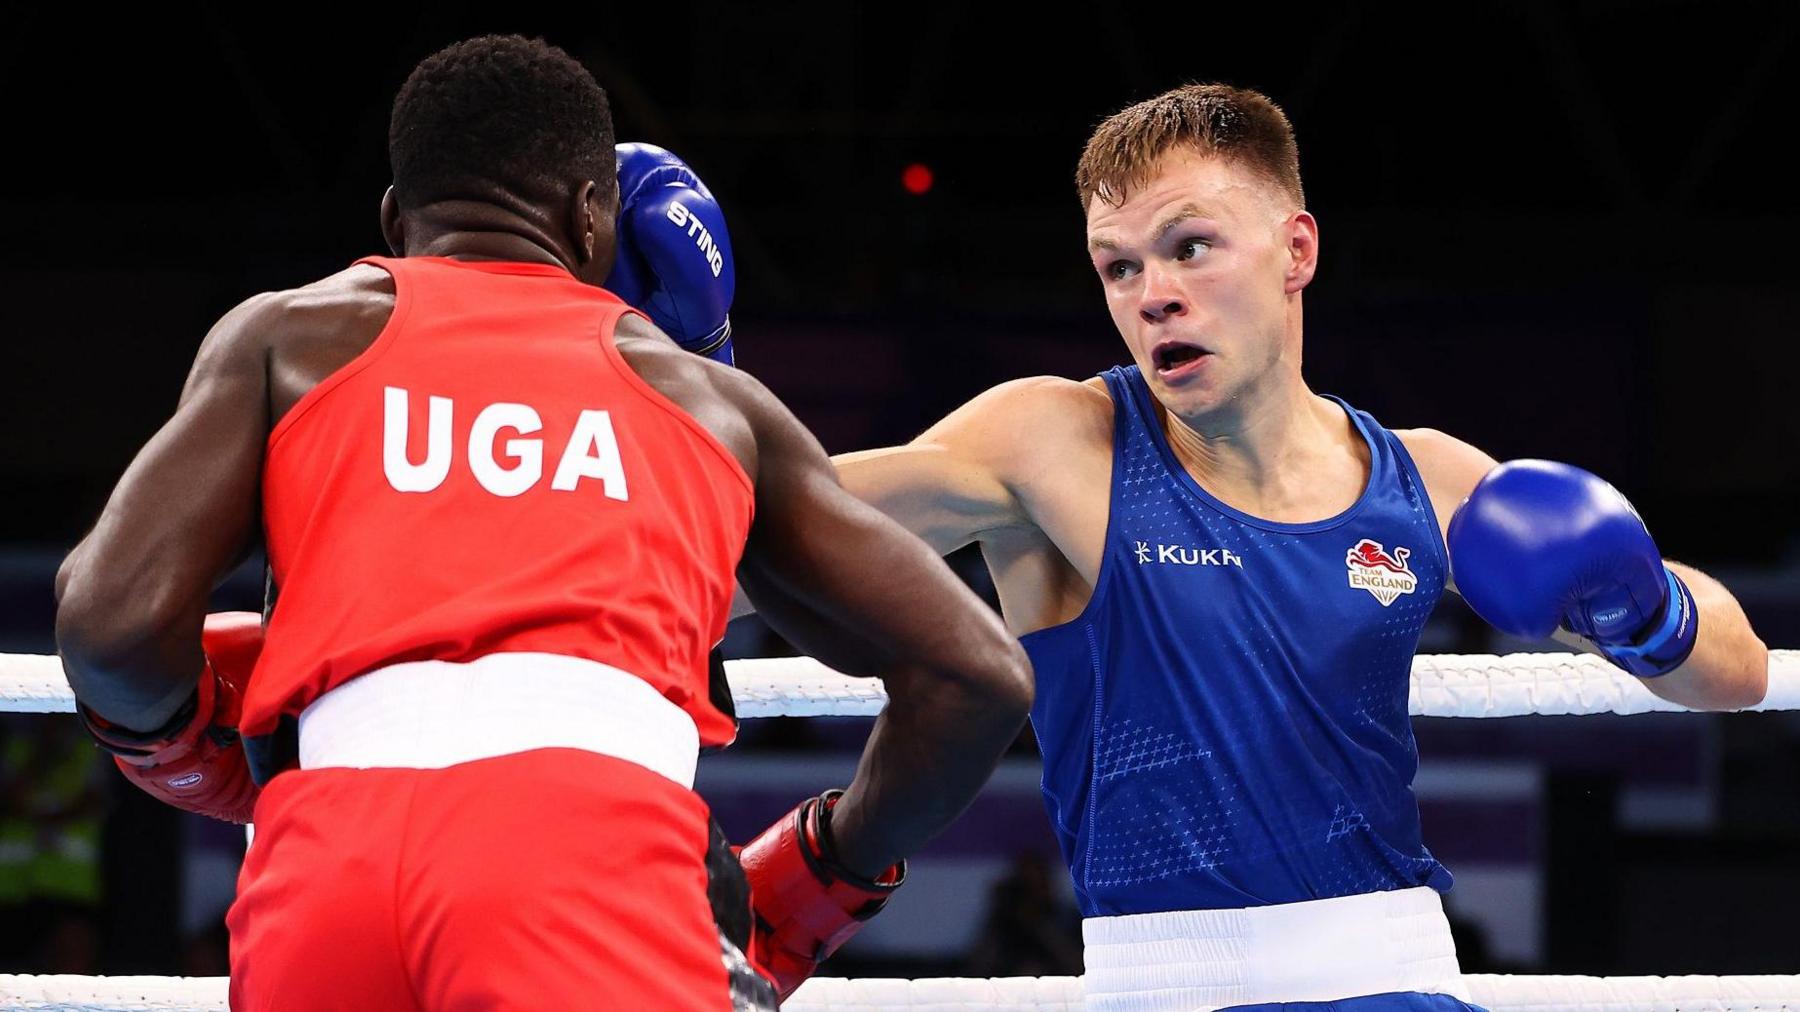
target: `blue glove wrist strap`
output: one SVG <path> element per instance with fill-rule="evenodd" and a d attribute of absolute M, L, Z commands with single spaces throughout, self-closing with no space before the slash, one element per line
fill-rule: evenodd
<path fill-rule="evenodd" d="M 677 342 L 685 351 L 704 357 L 708 357 L 727 365 L 735 365 L 731 347 L 732 329 L 729 317 L 715 331 L 703 337 Z"/>
<path fill-rule="evenodd" d="M 1599 644 L 1606 656 L 1623 669 L 1640 678 L 1657 677 L 1668 673 L 1686 661 L 1693 649 L 1697 638 L 1698 614 L 1691 592 L 1683 580 L 1664 566 L 1668 595 L 1660 622 L 1646 634 L 1640 636 L 1637 643 L 1613 644 Z"/>

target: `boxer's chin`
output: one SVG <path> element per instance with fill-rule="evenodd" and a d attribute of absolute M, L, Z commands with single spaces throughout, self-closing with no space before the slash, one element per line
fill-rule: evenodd
<path fill-rule="evenodd" d="M 1209 354 L 1178 363 L 1172 368 L 1155 370 L 1148 378 L 1151 386 L 1164 408 L 1184 418 L 1203 417 L 1220 408 L 1228 399 L 1221 363 L 1215 355 Z"/>

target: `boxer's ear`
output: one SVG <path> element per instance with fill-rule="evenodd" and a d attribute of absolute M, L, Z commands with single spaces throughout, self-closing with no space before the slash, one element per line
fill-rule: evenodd
<path fill-rule="evenodd" d="M 607 186 L 590 180 L 577 187 L 569 208 L 570 222 L 570 237 L 581 277 L 595 284 L 602 284 L 610 273 L 615 256 L 617 183 L 615 179 Z"/>
<path fill-rule="evenodd" d="M 1284 281 L 1284 288 L 1287 294 L 1297 294 L 1309 284 L 1316 273 L 1319 253 L 1319 233 L 1317 221 L 1309 212 L 1302 210 L 1289 215 L 1281 225 L 1283 244 L 1289 256 L 1289 262 Z"/>
<path fill-rule="evenodd" d="M 404 231 L 394 187 L 390 185 L 385 192 L 380 204 L 379 219 L 382 234 L 391 254 L 396 257 L 405 256 L 405 244 Z"/>

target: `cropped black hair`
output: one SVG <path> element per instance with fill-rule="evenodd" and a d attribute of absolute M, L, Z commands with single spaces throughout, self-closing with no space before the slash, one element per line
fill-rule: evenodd
<path fill-rule="evenodd" d="M 604 183 L 616 175 L 613 126 L 606 94 L 586 68 L 564 51 L 541 40 L 514 35 L 488 35 L 456 43 L 428 57 L 414 69 L 396 96 L 390 121 L 389 148 L 396 197 L 403 210 L 446 199 L 489 200 L 502 192 L 535 198 L 570 180 L 589 179 Z"/>

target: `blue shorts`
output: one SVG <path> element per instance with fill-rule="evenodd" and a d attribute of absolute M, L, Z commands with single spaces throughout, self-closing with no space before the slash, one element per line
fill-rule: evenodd
<path fill-rule="evenodd" d="M 1480 1007 L 1468 1004 L 1448 995 L 1413 993 L 1387 993 L 1330 1001 L 1273 1003 L 1233 1006 L 1220 1012 L 1487 1012 Z"/>

